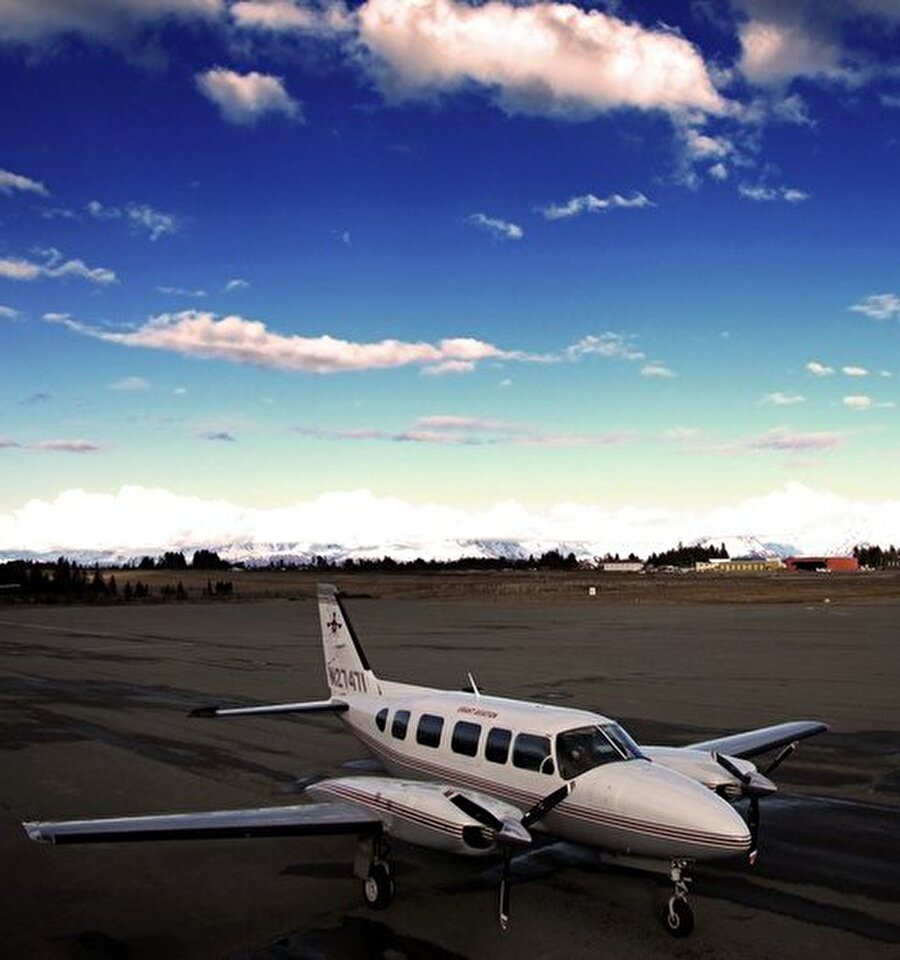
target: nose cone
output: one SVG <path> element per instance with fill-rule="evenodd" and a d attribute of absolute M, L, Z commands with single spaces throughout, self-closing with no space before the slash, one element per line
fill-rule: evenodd
<path fill-rule="evenodd" d="M 671 770 L 647 761 L 636 760 L 603 766 L 579 778 L 571 800 L 581 808 L 589 808 L 595 823 L 604 828 L 608 835 L 604 840 L 623 852 L 666 859 L 714 859 L 738 855 L 749 851 L 751 843 L 750 833 L 743 819 L 727 802 L 699 783 Z"/>

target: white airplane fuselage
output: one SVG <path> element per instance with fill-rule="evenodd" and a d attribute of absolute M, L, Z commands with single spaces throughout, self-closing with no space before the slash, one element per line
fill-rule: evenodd
<path fill-rule="evenodd" d="M 336 677 L 332 693 L 346 696 L 351 706 L 341 717 L 361 743 L 382 763 L 392 777 L 329 781 L 309 788 L 313 797 L 336 796 L 393 811 L 399 820 L 392 833 L 405 839 L 420 839 L 419 831 L 454 829 L 454 819 L 443 795 L 403 787 L 406 780 L 429 781 L 492 797 L 522 812 L 567 783 L 573 784 L 571 794 L 544 817 L 538 828 L 558 837 L 619 854 L 657 860 L 709 860 L 748 853 L 752 841 L 746 823 L 728 803 L 699 782 L 641 756 L 607 762 L 566 778 L 562 754 L 567 732 L 617 726 L 609 718 L 590 712 L 463 692 L 443 691 L 388 681 L 361 672 L 357 677 Z M 488 852 L 448 843 L 446 848 L 468 853 Z M 400 822 L 406 815 L 416 822 L 412 832 Z M 343 691 L 342 681 L 355 689 Z"/>

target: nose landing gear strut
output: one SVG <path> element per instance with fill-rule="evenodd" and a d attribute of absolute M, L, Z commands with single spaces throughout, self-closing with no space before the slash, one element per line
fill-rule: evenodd
<path fill-rule="evenodd" d="M 663 910 L 662 919 L 667 932 L 677 938 L 684 938 L 690 935 L 693 929 L 694 923 L 693 911 L 688 901 L 688 884 L 692 881 L 685 873 L 690 862 L 685 860 L 671 860 L 669 876 L 673 884 L 673 892 Z"/>

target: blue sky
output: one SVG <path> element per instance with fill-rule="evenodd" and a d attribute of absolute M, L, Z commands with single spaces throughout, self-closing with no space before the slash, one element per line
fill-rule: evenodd
<path fill-rule="evenodd" d="M 0 549 L 76 546 L 51 532 L 97 512 L 80 537 L 115 543 L 100 495 L 165 490 L 187 529 L 197 501 L 271 513 L 342 491 L 367 491 L 356 526 L 367 529 L 372 511 L 440 505 L 469 518 L 513 501 L 539 526 L 562 504 L 578 504 L 597 541 L 605 535 L 595 511 L 691 515 L 702 528 L 717 507 L 739 528 L 759 521 L 749 504 L 769 503 L 773 530 L 796 517 L 800 504 L 828 502 L 837 528 L 891 530 L 900 480 L 897 211 L 900 207 L 900 7 L 891 0 L 779 3 L 757 0 L 572 4 L 387 0 L 350 4 L 285 0 L 98 0 L 65 8 L 48 0 L 10 0 L 0 10 L 0 324 Z"/>

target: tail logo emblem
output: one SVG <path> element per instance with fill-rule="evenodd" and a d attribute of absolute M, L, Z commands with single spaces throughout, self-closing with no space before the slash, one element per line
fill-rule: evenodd
<path fill-rule="evenodd" d="M 337 618 L 336 614 L 333 614 L 331 620 L 327 622 L 326 626 L 331 630 L 332 634 L 336 634 L 341 627 L 342 627 L 342 623 Z"/>

